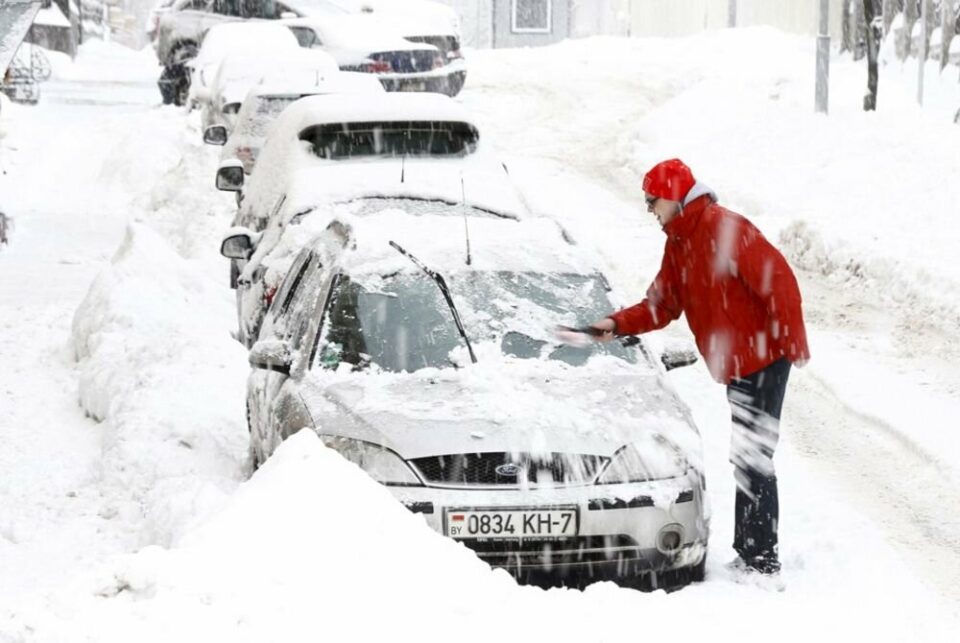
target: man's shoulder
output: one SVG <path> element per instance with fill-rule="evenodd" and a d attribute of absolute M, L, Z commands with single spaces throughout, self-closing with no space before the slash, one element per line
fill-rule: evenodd
<path fill-rule="evenodd" d="M 759 230 L 743 215 L 727 208 L 715 202 L 706 207 L 703 213 L 703 221 L 712 232 L 716 233 L 733 234 L 741 236 L 747 236 L 761 234 Z"/>

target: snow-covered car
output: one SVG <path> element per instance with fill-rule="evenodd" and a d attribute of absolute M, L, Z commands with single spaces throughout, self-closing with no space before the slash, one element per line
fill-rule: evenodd
<path fill-rule="evenodd" d="M 465 62 L 458 52 L 454 57 L 425 42 L 414 43 L 407 39 L 384 19 L 373 15 L 361 14 L 335 17 L 298 19 L 284 21 L 295 34 L 302 47 L 323 49 L 334 57 L 342 70 L 376 74 L 387 90 L 394 91 L 424 91 L 443 93 L 454 97 L 462 88 L 466 74 Z"/>
<path fill-rule="evenodd" d="M 273 70 L 279 74 L 281 64 L 287 59 L 298 61 L 302 59 L 305 52 L 299 45 L 291 32 L 278 23 L 258 22 L 239 22 L 213 26 L 205 35 L 196 56 L 186 63 L 190 70 L 189 101 L 202 109 L 214 100 L 213 92 L 216 84 L 223 86 L 227 79 L 218 82 L 217 76 L 222 63 L 229 58 L 236 57 L 236 63 L 228 66 L 225 75 L 244 74 L 243 65 L 254 65 L 252 72 L 263 74 Z M 320 56 L 315 64 L 326 69 L 336 69 L 335 63 L 327 56 Z M 267 62 L 260 64 L 258 60 Z"/>
<path fill-rule="evenodd" d="M 267 270 L 271 263 L 265 259 L 286 227 L 306 214 L 324 209 L 328 204 L 372 197 L 430 200 L 464 205 L 516 218 L 528 215 L 526 203 L 493 151 L 480 143 L 480 133 L 462 106 L 444 96 L 433 94 L 390 94 L 371 102 L 366 96 L 346 95 L 312 96 L 298 100 L 277 119 L 262 149 L 246 187 L 242 160 L 225 159 L 218 168 L 217 187 L 244 189 L 232 230 L 245 233 L 250 240 L 248 254 L 230 258 L 230 284 L 238 290 L 238 340 L 247 345 L 253 340 L 272 291 L 285 273 Z"/>
<path fill-rule="evenodd" d="M 342 196 L 318 202 L 314 196 L 306 202 L 312 204 L 306 208 L 298 206 L 286 209 L 283 216 L 275 218 L 264 231 L 256 232 L 241 226 L 231 227 L 225 235 L 221 251 L 231 262 L 231 286 L 236 289 L 237 315 L 237 340 L 249 347 L 255 341 L 264 317 L 297 251 L 339 214 L 364 217 L 401 212 L 423 215 L 464 217 L 469 216 L 491 217 L 516 220 L 524 215 L 509 211 L 501 211 L 456 200 L 443 193 L 442 187 L 435 183 L 414 180 L 402 183 L 397 179 L 377 181 L 378 185 L 359 190 L 351 197 Z M 311 182 L 309 174 L 304 177 L 306 183 Z M 296 195 L 290 200 L 296 202 Z"/>
<path fill-rule="evenodd" d="M 641 339 L 629 347 L 617 342 L 580 348 L 557 344 L 551 330 L 554 323 L 583 324 L 614 309 L 602 273 L 567 240 L 553 220 L 385 212 L 377 216 L 338 218 L 300 252 L 276 295 L 250 357 L 247 401 L 253 465 L 263 464 L 284 439 L 305 427 L 317 432 L 325 444 L 368 473 L 435 530 L 464 544 L 490 565 L 505 569 L 523 581 L 580 585 L 599 580 L 666 588 L 703 578 L 709 527 L 699 434 L 686 408 L 663 379 L 663 371 Z"/>
<path fill-rule="evenodd" d="M 158 83 L 165 102 L 179 102 L 185 91 L 188 76 L 184 73 L 183 62 L 193 56 L 199 48 L 204 35 L 212 26 L 227 22 L 248 21 L 256 22 L 277 20 L 282 18 L 323 17 L 376 11 L 397 26 L 408 39 L 437 46 L 450 61 L 461 59 L 459 48 L 459 23 L 451 8 L 425 0 L 398 0 L 386 3 L 355 0 L 301 0 L 280 2 L 276 0 L 175 0 L 168 9 L 159 13 L 154 46 L 159 61 L 164 68 Z"/>
<path fill-rule="evenodd" d="M 374 78 L 366 74 L 343 72 L 324 77 L 320 82 L 297 84 L 285 83 L 270 83 L 258 85 L 249 90 L 241 102 L 232 102 L 228 99 L 223 108 L 224 112 L 230 111 L 235 114 L 235 125 L 229 129 L 223 125 L 215 125 L 206 129 L 204 133 L 205 142 L 216 145 L 223 145 L 220 158 L 221 163 L 233 159 L 241 161 L 245 175 L 251 173 L 270 127 L 279 115 L 296 100 L 309 96 L 333 94 L 380 94 L 384 92 L 382 85 Z"/>
<path fill-rule="evenodd" d="M 423 196 L 423 189 L 432 188 L 427 194 L 507 212 L 521 211 L 525 208 L 504 167 L 488 144 L 481 143 L 479 131 L 467 109 L 444 95 L 413 93 L 386 93 L 373 101 L 362 95 L 333 95 L 300 99 L 284 111 L 277 120 L 260 153 L 258 162 L 248 182 L 240 170 L 228 179 L 222 167 L 217 182 L 220 189 L 243 190 L 243 200 L 234 224 L 262 232 L 271 218 L 299 211 L 334 197 L 344 199 L 385 189 L 396 195 L 397 184 L 409 185 L 412 193 Z"/>
<path fill-rule="evenodd" d="M 229 132 L 234 128 L 241 101 L 251 88 L 263 84 L 284 84 L 299 86 L 311 83 L 318 86 L 340 74 L 336 61 L 324 51 L 298 48 L 294 50 L 269 50 L 235 51 L 227 54 L 220 62 L 208 86 L 207 99 L 201 102 L 201 121 L 203 130 L 215 124 L 224 125 Z"/>

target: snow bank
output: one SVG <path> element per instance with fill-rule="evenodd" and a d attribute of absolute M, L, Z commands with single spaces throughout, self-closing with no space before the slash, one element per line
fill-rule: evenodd
<path fill-rule="evenodd" d="M 242 476 L 246 450 L 246 429 L 243 423 L 245 355 L 225 331 L 229 326 L 229 295 L 221 284 L 199 271 L 196 265 L 180 257 L 162 238 L 145 226 L 132 224 L 108 269 L 95 280 L 74 318 L 72 337 L 75 354 L 80 363 L 79 399 L 87 414 L 108 425 L 102 465 L 110 484 L 127 491 L 116 512 L 144 513 L 143 543 L 167 543 L 174 539 L 181 526 L 232 489 Z"/>
<path fill-rule="evenodd" d="M 464 547 L 431 531 L 421 518 L 397 504 L 388 491 L 322 444 L 311 431 L 303 431 L 286 441 L 249 482 L 243 484 L 219 513 L 171 549 L 152 547 L 114 561 L 99 573 L 78 580 L 44 606 L 17 616 L 16 625 L 29 641 L 230 641 L 411 640 L 424 637 L 424 627 L 436 633 L 455 633 L 458 641 L 488 641 L 508 633 L 519 640 L 618 641 L 642 631 L 648 637 L 676 634 L 680 626 L 685 636 L 713 641 L 742 630 L 744 605 L 749 603 L 752 630 L 775 633 L 785 640 L 868 638 L 879 641 L 935 640 L 948 634 L 924 619 L 927 609 L 918 604 L 915 618 L 905 618 L 891 598 L 879 597 L 871 606 L 831 601 L 828 588 L 806 585 L 785 595 L 719 579 L 671 595 L 620 590 L 608 582 L 580 591 L 518 587 L 504 571 L 492 571 Z"/>

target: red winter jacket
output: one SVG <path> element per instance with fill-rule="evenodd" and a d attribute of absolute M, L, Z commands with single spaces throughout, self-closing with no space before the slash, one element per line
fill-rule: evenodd
<path fill-rule="evenodd" d="M 643 302 L 610 315 L 617 325 L 616 334 L 638 334 L 661 328 L 684 313 L 712 376 L 721 383 L 729 383 L 732 378 L 749 376 L 784 356 L 792 362 L 809 360 L 809 353 L 801 308 L 801 296 L 795 276 L 783 256 L 765 238 L 758 229 L 743 217 L 716 204 L 709 193 L 688 203 L 681 214 L 664 227 L 667 237 L 661 268 Z"/>

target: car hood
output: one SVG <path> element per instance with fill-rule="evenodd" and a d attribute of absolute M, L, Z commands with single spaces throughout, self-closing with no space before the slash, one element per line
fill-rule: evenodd
<path fill-rule="evenodd" d="M 685 408 L 654 368 L 628 364 L 614 357 L 596 357 L 583 368 L 534 360 L 516 360 L 513 365 L 505 361 L 497 368 L 474 366 L 458 370 L 425 369 L 412 374 L 321 373 L 309 375 L 302 382 L 301 393 L 319 432 L 342 435 L 387 446 L 406 459 L 449 454 L 496 452 L 544 454 L 551 453 L 586 454 L 611 457 L 624 445 L 647 440 L 655 433 L 668 438 L 699 462 L 700 440 Z"/>

